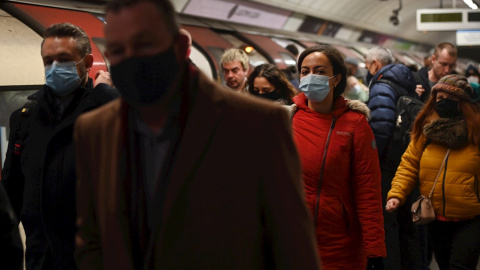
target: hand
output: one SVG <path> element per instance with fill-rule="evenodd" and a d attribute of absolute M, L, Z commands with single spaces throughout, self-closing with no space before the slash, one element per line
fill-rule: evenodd
<path fill-rule="evenodd" d="M 419 97 L 421 97 L 425 91 L 425 90 L 422 85 L 416 85 L 416 87 L 415 91 Z"/>
<path fill-rule="evenodd" d="M 395 198 L 392 198 L 387 201 L 385 209 L 386 211 L 391 213 L 399 207 L 400 203 L 399 199 Z"/>
<path fill-rule="evenodd" d="M 106 72 L 102 70 L 100 70 L 96 72 L 95 79 L 94 87 L 96 87 L 98 84 L 103 83 L 108 84 L 108 85 L 113 87 L 113 83 L 111 78 L 110 73 Z"/>
<path fill-rule="evenodd" d="M 377 270 L 381 269 L 382 270 L 384 269 L 383 258 L 381 257 L 373 257 L 367 259 L 367 266 L 366 270 Z"/>

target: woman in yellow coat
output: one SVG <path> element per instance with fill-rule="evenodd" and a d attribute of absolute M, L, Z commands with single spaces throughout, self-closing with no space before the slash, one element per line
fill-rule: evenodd
<path fill-rule="evenodd" d="M 431 191 L 438 173 L 441 169 L 437 183 L 434 188 L 432 201 L 436 216 L 436 220 L 428 225 L 429 234 L 431 239 L 435 257 L 440 269 L 475 269 L 480 255 L 480 187 L 479 181 L 480 175 L 480 105 L 472 100 L 472 89 L 465 77 L 458 75 L 447 75 L 439 80 L 437 84 L 432 88 L 432 95 L 418 116 L 414 124 L 412 132 L 412 140 L 402 158 L 401 164 L 398 168 L 387 198 L 386 210 L 390 212 L 395 211 L 405 201 L 405 197 L 410 193 L 418 178 L 420 182 L 420 193 L 427 197 Z M 440 167 L 449 148 L 450 152 L 442 169 Z"/>

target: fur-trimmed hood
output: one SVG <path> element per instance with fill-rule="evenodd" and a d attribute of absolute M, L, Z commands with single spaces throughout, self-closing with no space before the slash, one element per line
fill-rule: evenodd
<path fill-rule="evenodd" d="M 439 118 L 425 125 L 423 133 L 429 139 L 433 141 L 438 142 L 444 145 L 449 148 L 453 149 L 457 149 L 462 147 L 468 144 L 468 129 L 465 120 L 461 118 Z"/>
<path fill-rule="evenodd" d="M 347 100 L 347 105 L 350 110 L 362 113 L 362 115 L 363 113 L 369 122 L 370 119 L 370 110 L 366 104 L 358 100 Z"/>

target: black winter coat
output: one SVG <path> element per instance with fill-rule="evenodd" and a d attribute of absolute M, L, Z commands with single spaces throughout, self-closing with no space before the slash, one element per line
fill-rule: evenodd
<path fill-rule="evenodd" d="M 414 76 L 417 84 L 421 84 L 425 91 L 420 97 L 420 99 L 422 102 L 426 102 L 428 99 L 431 93 L 431 86 L 428 77 L 428 71 L 426 68 L 422 68 L 416 72 L 413 73 Z"/>
<path fill-rule="evenodd" d="M 15 133 L 20 125 L 21 119 L 20 109 L 12 113 L 10 120 L 10 131 L 9 142 L 1 180 L 10 198 L 14 209 L 24 227 L 26 235 L 26 269 L 75 269 L 74 254 L 74 237 L 76 230 L 75 220 L 76 216 L 76 182 L 74 154 L 73 128 L 76 118 L 82 113 L 98 107 L 112 100 L 118 96 L 117 91 L 105 84 L 100 84 L 94 89 L 91 78 L 85 87 L 79 87 L 73 99 L 65 109 L 62 118 L 58 116 L 53 94 L 47 86 L 27 98 L 38 102 L 28 118 L 29 125 L 23 144 L 23 149 L 20 156 L 14 154 Z"/>

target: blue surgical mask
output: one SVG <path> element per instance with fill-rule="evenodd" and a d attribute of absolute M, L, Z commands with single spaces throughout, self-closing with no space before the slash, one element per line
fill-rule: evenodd
<path fill-rule="evenodd" d="M 60 62 L 54 61 L 53 64 L 45 67 L 45 71 L 46 85 L 49 86 L 56 95 L 62 97 L 66 96 L 74 92 L 81 83 L 83 78 L 79 78 L 77 71 L 76 65 L 82 61 L 83 59 L 78 62 Z M 86 72 L 85 76 L 88 74 Z"/>
<path fill-rule="evenodd" d="M 330 77 L 322 75 L 310 74 L 300 79 L 299 90 L 305 93 L 308 100 L 315 102 L 320 102 L 324 100 L 330 91 L 329 80 L 337 75 Z"/>

